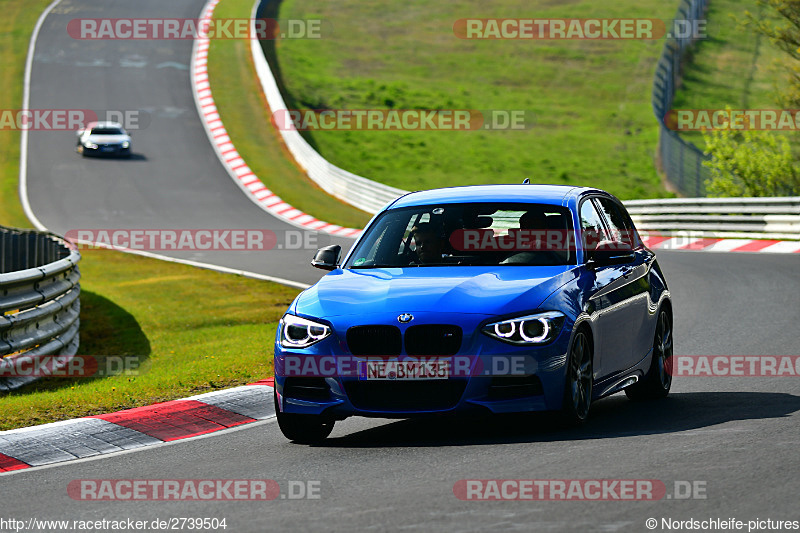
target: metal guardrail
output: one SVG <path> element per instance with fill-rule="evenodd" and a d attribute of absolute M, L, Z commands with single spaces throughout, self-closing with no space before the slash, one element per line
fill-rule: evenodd
<path fill-rule="evenodd" d="M 659 123 L 659 132 L 657 165 L 664 173 L 668 181 L 682 194 L 689 196 L 705 196 L 705 181 L 710 178 L 710 169 L 701 164 L 711 158 L 693 144 L 682 139 L 677 132 L 670 130 L 665 123 L 665 117 L 672 105 L 681 74 L 681 61 L 686 51 L 696 39 L 695 35 L 681 38 L 671 37 L 667 39 L 655 72 L 652 94 L 652 104 L 654 113 Z M 709 0 L 683 0 L 675 18 L 683 20 L 698 20 L 702 18 Z"/>
<path fill-rule="evenodd" d="M 680 231 L 688 231 L 699 237 L 800 240 L 800 197 L 780 197 L 776 198 L 689 198 L 628 201 L 624 203 L 639 230 L 644 231 L 664 233 Z"/>
<path fill-rule="evenodd" d="M 280 128 L 279 131 L 287 147 L 296 161 L 312 181 L 316 183 L 329 194 L 369 213 L 377 213 L 388 203 L 407 192 L 351 173 L 334 165 L 321 156 L 300 134 L 296 129 Z M 260 82 L 270 108 L 273 113 L 286 111 L 287 107 L 261 45 L 259 39 L 251 39 L 251 53 Z M 251 33 L 256 34 L 255 22 L 271 0 L 256 0 L 251 15 Z"/>
<path fill-rule="evenodd" d="M 49 355 L 63 356 L 59 359 L 65 364 L 76 354 L 79 346 L 80 274 L 77 264 L 80 260 L 80 253 L 60 236 L 46 232 L 0 227 L 0 390 L 11 390 L 35 380 L 36 376 L 6 376 L 3 372 L 11 358 L 24 357 L 36 358 Z"/>

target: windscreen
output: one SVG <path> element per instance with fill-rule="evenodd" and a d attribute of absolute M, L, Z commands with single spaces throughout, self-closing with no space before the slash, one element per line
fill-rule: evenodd
<path fill-rule="evenodd" d="M 122 135 L 123 131 L 119 128 L 111 127 L 97 127 L 93 128 L 91 133 L 94 135 Z"/>
<path fill-rule="evenodd" d="M 370 227 L 344 266 L 355 269 L 426 266 L 545 266 L 575 264 L 574 234 L 569 210 L 561 206 L 530 203 L 462 203 L 411 207 L 391 210 L 383 213 Z"/>

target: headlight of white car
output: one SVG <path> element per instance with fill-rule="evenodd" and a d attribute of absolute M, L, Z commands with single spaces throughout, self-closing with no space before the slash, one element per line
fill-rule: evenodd
<path fill-rule="evenodd" d="M 88 142 L 85 144 L 86 148 L 93 149 L 97 149 L 98 147 L 98 145 L 94 143 Z"/>
<path fill-rule="evenodd" d="M 121 146 L 122 146 L 123 149 L 131 147 L 130 146 L 130 142 L 128 141 L 124 141 Z"/>
<path fill-rule="evenodd" d="M 556 311 L 549 311 L 491 323 L 482 328 L 483 333 L 507 343 L 518 345 L 536 345 L 549 343 L 557 337 L 565 320 L 565 315 Z"/>
<path fill-rule="evenodd" d="M 311 320 L 289 314 L 285 314 L 279 323 L 279 327 L 281 332 L 281 346 L 285 348 L 306 348 L 322 340 L 331 334 L 331 329 L 327 325 Z"/>

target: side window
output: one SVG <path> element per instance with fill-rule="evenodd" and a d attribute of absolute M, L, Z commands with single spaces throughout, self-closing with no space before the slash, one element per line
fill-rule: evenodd
<path fill-rule="evenodd" d="M 583 242 L 583 246 L 586 251 L 590 251 L 594 250 L 599 242 L 608 239 L 607 235 L 604 228 L 602 220 L 595 208 L 593 204 L 590 200 L 586 200 L 581 204 L 580 211 L 580 216 Z"/>
<path fill-rule="evenodd" d="M 612 240 L 629 244 L 633 248 L 636 246 L 632 224 L 629 218 L 616 203 L 607 198 L 598 198 L 597 200 L 601 211 L 610 229 Z"/>

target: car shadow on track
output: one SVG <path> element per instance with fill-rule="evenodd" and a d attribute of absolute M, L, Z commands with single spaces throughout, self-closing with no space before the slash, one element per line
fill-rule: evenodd
<path fill-rule="evenodd" d="M 439 417 L 402 420 L 335 438 L 329 438 L 316 446 L 348 448 L 460 446 L 528 442 L 543 442 L 598 439 L 689 431 L 737 420 L 780 418 L 800 410 L 800 396 L 783 393 L 745 392 L 696 392 L 692 393 L 673 393 L 667 398 L 650 402 L 631 402 L 621 395 L 607 398 L 593 404 L 590 420 L 584 426 L 564 429 L 553 416 L 545 414 L 488 416 L 484 417 Z"/>
<path fill-rule="evenodd" d="M 124 162 L 139 161 L 147 161 L 148 159 L 144 154 L 140 153 L 132 153 L 128 156 L 118 156 L 114 155 L 110 156 L 100 155 L 94 155 L 82 158 L 88 160 L 105 161 L 120 161 Z"/>

